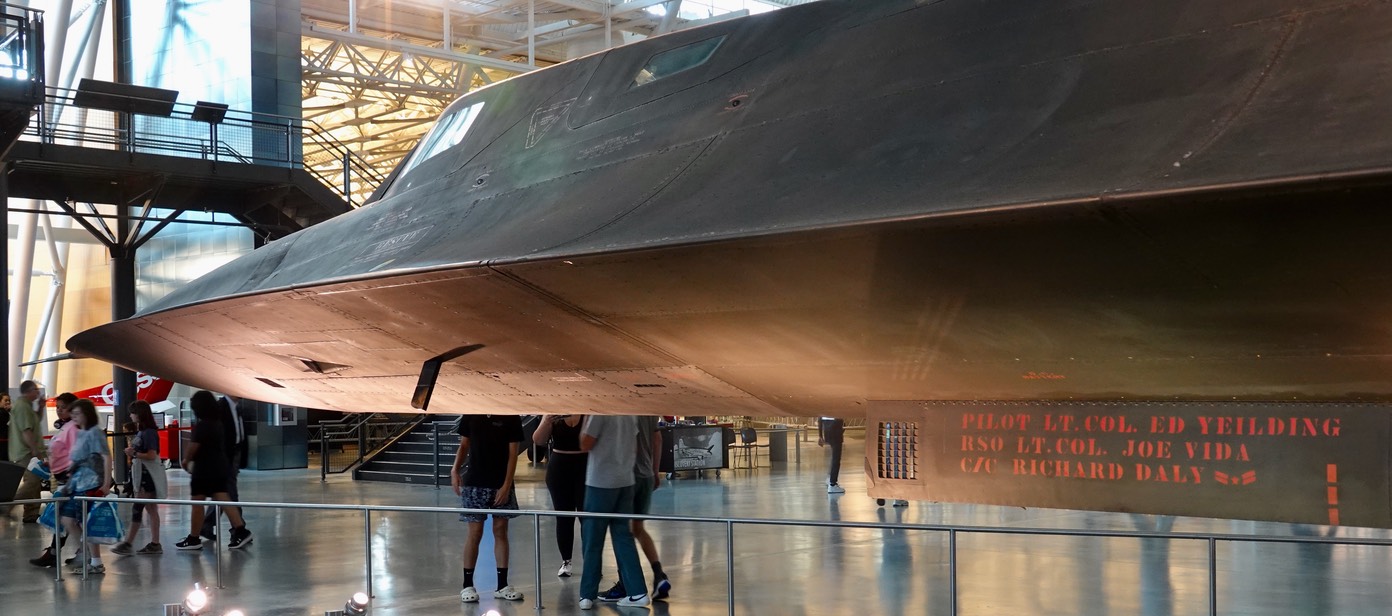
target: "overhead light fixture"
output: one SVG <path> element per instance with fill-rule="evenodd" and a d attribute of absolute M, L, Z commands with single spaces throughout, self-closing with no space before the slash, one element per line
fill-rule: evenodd
<path fill-rule="evenodd" d="M 72 100 L 73 105 L 79 107 L 154 116 L 168 117 L 172 114 L 179 91 L 83 78 L 79 83 Z"/>
<path fill-rule="evenodd" d="M 209 102 L 205 101 L 197 101 L 193 111 L 189 114 L 192 120 L 205 122 L 209 124 L 218 124 L 222 123 L 229 108 L 227 104 Z"/>
<path fill-rule="evenodd" d="M 241 610 L 237 609 L 233 609 L 223 614 L 223 616 L 245 616 Z"/>

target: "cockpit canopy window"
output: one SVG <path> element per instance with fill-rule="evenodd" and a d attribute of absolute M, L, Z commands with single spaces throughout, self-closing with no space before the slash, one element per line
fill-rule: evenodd
<path fill-rule="evenodd" d="M 399 176 L 403 178 L 414 168 L 440 153 L 460 143 L 484 107 L 484 102 L 480 101 L 462 108 L 439 120 L 434 128 L 421 142 L 400 171 Z"/>
<path fill-rule="evenodd" d="M 635 77 L 630 87 L 639 87 L 678 73 L 700 66 L 709 60 L 726 37 L 720 36 L 662 52 L 652 57 Z"/>

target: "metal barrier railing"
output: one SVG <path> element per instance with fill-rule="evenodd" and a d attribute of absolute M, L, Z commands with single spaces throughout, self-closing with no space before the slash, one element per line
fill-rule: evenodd
<path fill-rule="evenodd" d="M 1289 536 L 1212 533 L 969 526 L 963 525 L 883 523 L 808 520 L 704 517 L 693 516 L 616 514 L 541 510 L 515 510 L 507 513 L 533 518 L 535 609 L 539 614 L 543 608 L 541 560 L 541 517 L 567 517 L 717 524 L 725 528 L 728 615 L 735 616 L 735 596 L 734 529 L 736 525 L 924 531 L 946 533 L 948 538 L 950 615 L 959 614 L 958 561 L 958 538 L 962 535 L 983 534 L 1148 539 L 1179 541 L 1203 541 L 1207 544 L 1208 615 L 1217 616 L 1218 577 L 1217 572 L 1217 546 L 1218 542 L 1241 543 L 1312 544 L 1392 547 L 1392 539 Z M 208 501 L 98 497 L 77 497 L 82 503 L 82 515 L 85 520 L 89 502 L 146 503 L 215 507 L 215 521 L 225 506 L 275 509 L 345 511 L 361 511 L 364 519 L 365 586 L 369 597 L 374 597 L 371 514 L 385 512 L 457 514 L 462 513 L 491 514 L 498 510 L 443 507 Z M 218 588 L 223 588 L 222 562 L 223 552 L 219 524 L 215 524 L 216 582 Z M 63 499 L 12 500 L 11 505 L 54 502 Z M 55 566 L 55 580 L 62 580 L 62 569 Z M 58 555 L 59 541 L 55 534 L 52 548 Z M 86 531 L 84 527 L 82 541 L 86 544 Z M 85 567 L 81 577 L 87 578 Z"/>
<path fill-rule="evenodd" d="M 431 422 L 432 464 L 432 484 L 436 489 L 440 489 L 444 455 L 441 445 L 443 433 L 457 432 L 462 418 L 457 418 L 453 420 Z M 534 443 L 529 442 L 528 445 L 533 448 L 533 460 L 536 461 L 536 451 Z"/>
<path fill-rule="evenodd" d="M 210 160 L 304 169 L 354 207 L 360 207 L 384 178 L 377 170 L 343 145 L 327 137 L 328 131 L 317 123 L 298 118 L 230 109 L 217 122 L 195 118 L 196 105 L 175 102 L 171 115 L 159 116 L 84 107 L 75 104 L 76 90 L 50 87 L 46 92 L 37 121 L 30 124 L 23 134 L 41 142 L 108 148 L 120 151 L 152 153 Z"/>

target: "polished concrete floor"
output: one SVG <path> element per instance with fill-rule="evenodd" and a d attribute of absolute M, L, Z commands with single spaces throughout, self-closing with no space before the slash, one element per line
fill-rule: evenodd
<path fill-rule="evenodd" d="M 523 602 L 495 601 L 488 591 L 480 604 L 459 603 L 462 524 L 449 514 L 391 513 L 372 517 L 374 615 L 535 613 L 539 596 L 548 615 L 638 613 L 709 615 L 727 613 L 726 537 L 723 524 L 651 523 L 674 588 L 670 599 L 648 610 L 602 605 L 592 613 L 577 608 L 579 577 L 556 579 L 558 559 L 551 520 L 543 518 L 540 589 L 535 578 L 534 526 L 528 518 L 513 521 L 511 581 L 527 594 Z M 958 537 L 959 615 L 1207 615 L 1207 548 L 1205 542 L 1146 539 L 978 535 Z M 943 533 L 869 528 L 735 526 L 735 609 L 738 614 L 950 614 L 948 542 Z M 1027 527 L 1322 535 L 1332 531 L 1323 527 L 1014 508 L 914 503 L 905 508 L 878 507 L 865 494 L 863 475 L 843 473 L 844 495 L 826 495 L 823 451 L 804 444 L 802 464 L 676 480 L 655 493 L 655 514 Z M 247 512 L 255 543 L 243 552 L 224 552 L 223 588 L 214 592 L 214 615 L 238 607 L 249 616 L 323 614 L 365 586 L 365 527 L 362 513 L 260 509 Z M 214 552 L 180 553 L 171 548 L 187 528 L 187 508 L 165 512 L 164 556 L 106 557 L 107 573 L 84 580 L 70 574 L 56 583 L 52 569 L 38 569 L 24 562 L 39 552 L 46 538 L 38 526 L 7 519 L 0 522 L 0 616 L 160 614 L 162 604 L 177 602 L 194 582 L 217 583 Z M 1381 547 L 1218 544 L 1218 614 L 1356 615 L 1392 613 L 1392 549 Z M 354 482 L 342 476 L 321 484 L 316 470 L 245 472 L 241 485 L 244 500 L 263 502 L 454 506 L 453 494 L 446 489 Z M 542 470 L 525 466 L 519 469 L 519 499 L 524 509 L 549 507 Z M 480 589 L 492 590 L 492 549 L 486 543 L 479 564 Z M 852 440 L 847 446 L 847 466 L 858 469 L 864 443 Z M 187 475 L 173 472 L 171 498 L 187 495 Z M 1338 528 L 1338 536 L 1389 537 L 1386 531 Z M 612 557 L 606 550 L 605 589 L 615 578 Z"/>

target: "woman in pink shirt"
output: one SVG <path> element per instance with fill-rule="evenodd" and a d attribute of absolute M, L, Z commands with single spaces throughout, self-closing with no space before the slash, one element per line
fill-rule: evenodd
<path fill-rule="evenodd" d="M 58 419 L 56 425 L 59 429 L 58 433 L 51 438 L 48 447 L 48 465 L 54 479 L 54 489 L 67 482 L 70 463 L 70 454 L 72 447 L 76 440 L 78 428 L 71 419 L 71 408 L 77 397 L 70 393 L 64 393 L 55 398 L 55 408 Z"/>
<path fill-rule="evenodd" d="M 52 476 L 51 488 L 55 490 L 67 482 L 71 465 L 70 456 L 71 450 L 77 438 L 79 428 L 71 416 L 72 405 L 77 399 L 73 393 L 63 393 L 55 398 L 55 408 L 58 419 L 55 424 L 59 431 L 49 439 L 47 457 L 46 461 Z M 29 561 L 33 565 L 41 567 L 56 567 L 57 560 L 51 546 L 46 547 L 40 556 Z M 65 535 L 60 538 L 60 546 L 65 546 L 67 537 Z"/>

